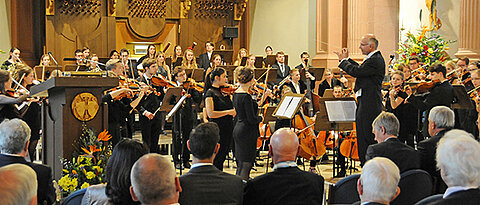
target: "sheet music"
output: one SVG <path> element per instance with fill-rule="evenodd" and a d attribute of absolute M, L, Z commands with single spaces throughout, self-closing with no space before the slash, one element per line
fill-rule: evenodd
<path fill-rule="evenodd" d="M 355 121 L 355 117 L 356 105 L 355 101 L 325 101 L 325 104 L 328 116 L 330 122 L 340 122 L 351 121 Z"/>
<path fill-rule="evenodd" d="M 286 96 L 283 101 L 283 103 L 281 103 L 279 109 L 278 107 L 278 111 L 277 115 L 280 116 L 285 116 L 285 113 L 293 97 L 291 96 Z"/>
<path fill-rule="evenodd" d="M 290 117 L 288 116 L 293 116 L 297 106 L 300 102 L 301 98 L 299 97 L 292 97 L 291 103 L 289 104 L 293 106 L 289 106 L 285 112 L 285 115 L 283 116 Z"/>

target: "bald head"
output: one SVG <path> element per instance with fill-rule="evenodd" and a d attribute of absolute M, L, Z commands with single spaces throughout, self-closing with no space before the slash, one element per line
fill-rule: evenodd
<path fill-rule="evenodd" d="M 281 128 L 275 132 L 272 136 L 270 140 L 270 153 L 275 164 L 279 162 L 286 161 L 291 161 L 295 160 L 298 152 L 299 146 L 298 138 L 296 134 L 291 130 L 287 128 Z"/>
<path fill-rule="evenodd" d="M 374 34 L 367 34 L 363 36 L 359 47 L 362 51 L 362 54 L 367 55 L 371 52 L 375 51 L 378 47 L 378 41 L 375 36 Z"/>
<path fill-rule="evenodd" d="M 36 194 L 37 196 L 37 179 L 35 171 L 30 167 L 26 165 L 22 164 L 12 164 L 0 168 L 0 181 L 3 183 L 0 183 L 0 196 L 2 203 L 0 204 L 30 204 L 37 201 Z"/>
<path fill-rule="evenodd" d="M 157 154 L 147 154 L 138 159 L 133 166 L 130 177 L 132 185 L 131 192 L 133 191 L 132 195 L 135 195 L 134 200 L 136 199 L 143 204 L 156 204 L 159 202 L 163 202 L 170 199 L 176 195 L 176 174 L 172 164 L 167 158 Z"/>

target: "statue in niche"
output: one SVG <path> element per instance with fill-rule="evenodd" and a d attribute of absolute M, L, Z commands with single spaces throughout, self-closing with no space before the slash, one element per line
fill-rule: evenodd
<path fill-rule="evenodd" d="M 440 19 L 437 16 L 437 11 L 436 7 L 437 1 L 435 0 L 425 0 L 426 4 L 426 6 L 428 9 L 430 13 L 429 16 L 429 22 L 428 29 L 426 30 L 430 31 L 434 30 L 436 31 L 441 28 L 442 24 Z"/>
<path fill-rule="evenodd" d="M 46 15 L 55 15 L 55 4 L 54 0 L 46 0 Z"/>
<path fill-rule="evenodd" d="M 244 0 L 240 2 L 235 4 L 234 11 L 234 20 L 241 21 L 242 19 L 242 17 L 246 9 L 248 0 Z"/>
<path fill-rule="evenodd" d="M 117 4 L 117 0 L 108 0 L 108 12 L 109 16 L 116 16 L 116 10 Z"/>
<path fill-rule="evenodd" d="M 185 0 L 180 3 L 180 18 L 188 18 L 188 14 L 191 9 L 192 2 L 190 1 L 192 0 Z"/>

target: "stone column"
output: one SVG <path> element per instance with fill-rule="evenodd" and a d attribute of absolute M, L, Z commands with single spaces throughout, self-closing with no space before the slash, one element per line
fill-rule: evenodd
<path fill-rule="evenodd" d="M 478 11 L 480 8 L 480 0 L 460 0 L 460 13 L 459 36 L 458 42 L 459 46 L 458 51 L 455 55 L 457 57 L 468 57 L 471 59 L 480 59 L 480 40 L 479 36 L 480 26 L 480 14 Z"/>

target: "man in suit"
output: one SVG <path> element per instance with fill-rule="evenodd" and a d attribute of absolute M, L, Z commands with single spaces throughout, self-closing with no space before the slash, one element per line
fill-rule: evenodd
<path fill-rule="evenodd" d="M 286 77 L 288 76 L 290 71 L 290 67 L 286 64 L 285 63 L 285 56 L 284 52 L 280 51 L 276 53 L 276 63 L 271 67 L 277 69 L 277 77 L 275 83 L 276 84 L 278 85 L 280 81 L 281 81 Z M 288 80 L 287 83 L 289 82 Z"/>
<path fill-rule="evenodd" d="M 37 204 L 37 181 L 36 174 L 34 170 L 28 166 L 23 164 L 10 164 L 0 168 L 0 197 L 2 204 Z"/>
<path fill-rule="evenodd" d="M 433 82 L 437 82 L 431 90 L 431 91 L 421 95 L 413 95 L 412 89 L 408 87 L 405 91 L 406 95 L 400 97 L 404 98 L 421 112 L 425 112 L 425 116 L 429 116 L 429 113 L 432 108 L 439 105 L 450 107 L 453 102 L 454 97 L 453 88 L 452 86 L 446 77 L 446 68 L 441 64 L 435 64 L 429 68 L 431 78 Z M 428 122 L 423 122 L 423 129 L 422 129 L 424 137 L 428 137 L 428 127 L 427 129 Z"/>
<path fill-rule="evenodd" d="M 400 173 L 398 167 L 392 161 L 387 158 L 381 157 L 376 157 L 368 161 L 367 161 L 362 170 L 361 175 L 357 182 L 357 189 L 362 205 L 373 204 L 371 205 L 382 204 L 388 204 L 397 197 L 400 192 L 400 188 L 398 186 L 400 179 Z"/>
<path fill-rule="evenodd" d="M 383 105 L 382 104 L 382 96 L 381 92 L 382 82 L 385 75 L 385 62 L 381 54 L 377 49 L 378 45 L 378 41 L 373 34 L 368 34 L 363 37 L 359 45 L 363 55 L 367 56 L 361 65 L 349 58 L 349 53 L 347 49 L 343 49 L 342 52 L 335 52 L 340 60 L 339 67 L 350 75 L 356 78 L 354 90 L 357 98 L 356 121 L 356 126 L 359 158 L 362 166 L 365 162 L 365 158 L 366 150 L 369 145 L 374 143 L 374 138 L 371 129 L 371 124 L 376 117 L 381 113 Z"/>
<path fill-rule="evenodd" d="M 213 164 L 213 160 L 220 147 L 218 143 L 220 137 L 218 125 L 216 123 L 208 122 L 198 125 L 192 132 L 190 138 L 187 143 L 189 149 L 193 155 L 193 164 L 190 171 L 180 177 L 180 182 L 182 189 L 179 200 L 180 204 L 184 205 L 193 204 L 242 204 L 243 183 L 240 177 L 225 173 L 217 169 Z"/>
<path fill-rule="evenodd" d="M 480 162 L 477 157 L 480 156 L 480 143 L 474 139 L 472 135 L 462 130 L 453 130 L 446 133 L 444 137 L 439 142 L 437 150 L 436 160 L 442 177 L 448 187 L 444 194 L 442 199 L 431 204 L 463 204 L 467 205 L 472 204 L 479 204 L 480 200 Z"/>
<path fill-rule="evenodd" d="M 293 131 L 288 128 L 281 128 L 274 133 L 271 137 L 269 147 L 269 153 L 272 157 L 274 165 L 274 171 L 264 174 L 253 179 L 248 182 L 245 188 L 244 199 L 244 204 L 261 204 L 265 205 L 270 204 L 322 204 L 323 200 L 324 184 L 324 178 L 320 175 L 300 170 L 295 162 L 295 159 L 300 148 L 297 135 Z"/>
<path fill-rule="evenodd" d="M 420 156 L 418 152 L 411 147 L 399 141 L 397 137 L 399 132 L 400 123 L 393 113 L 386 112 L 382 112 L 374 121 L 372 124 L 373 131 L 375 136 L 375 140 L 379 143 L 371 145 L 367 148 L 366 159 L 367 161 L 376 157 L 385 157 L 393 161 L 397 166 L 400 170 L 400 174 L 408 170 L 420 168 Z"/>
<path fill-rule="evenodd" d="M 138 159 L 132 167 L 130 175 L 131 184 L 130 189 L 130 193 L 133 201 L 138 201 L 142 204 L 178 204 L 178 200 L 179 194 L 182 190 L 174 168 L 172 164 L 168 158 L 155 153 L 151 153 L 145 155 Z"/>
<path fill-rule="evenodd" d="M 443 193 L 447 187 L 441 178 L 440 173 L 437 169 L 435 160 L 437 145 L 440 140 L 444 135 L 445 133 L 454 127 L 454 112 L 449 108 L 445 106 L 436 106 L 430 110 L 428 118 L 428 132 L 431 137 L 420 142 L 417 147 L 421 157 L 421 169 L 425 170 L 432 176 L 434 185 L 434 192 L 438 194 Z"/>
<path fill-rule="evenodd" d="M 155 59 L 147 59 L 143 61 L 145 72 L 137 81 L 142 82 L 147 85 L 151 85 L 152 88 L 155 88 L 159 95 L 153 93 L 144 97 L 139 104 L 138 109 L 140 116 L 140 121 L 142 136 L 142 140 L 150 149 L 150 153 L 158 152 L 158 142 L 159 136 L 161 132 L 161 119 L 159 113 L 155 111 L 159 108 L 164 96 L 163 87 L 156 86 L 152 84 L 152 76 L 156 74 L 158 66 Z"/>
<path fill-rule="evenodd" d="M 141 74 L 138 70 L 136 61 L 133 61 L 129 59 L 129 52 L 126 48 L 122 48 L 120 52 L 120 58 L 122 63 L 124 67 L 124 72 L 126 72 L 128 78 L 138 79 Z"/>
<path fill-rule="evenodd" d="M 36 173 L 38 185 L 37 192 L 37 198 L 38 204 L 43 204 L 44 202 L 48 204 L 54 204 L 56 195 L 52 182 L 52 172 L 51 168 L 45 165 L 28 162 L 25 159 L 26 155 L 28 152 L 28 148 L 31 131 L 27 124 L 23 121 L 19 119 L 13 119 L 11 120 L 4 120 L 0 125 L 0 150 L 2 154 L 0 154 L 0 167 L 15 163 L 24 164 L 32 168 Z"/>
<path fill-rule="evenodd" d="M 206 71 L 210 66 L 211 68 L 211 61 L 212 55 L 214 48 L 214 43 L 210 41 L 207 41 L 205 45 L 206 51 L 206 53 L 200 54 L 199 59 L 199 63 L 198 67 L 201 68 L 202 68 Z"/>

